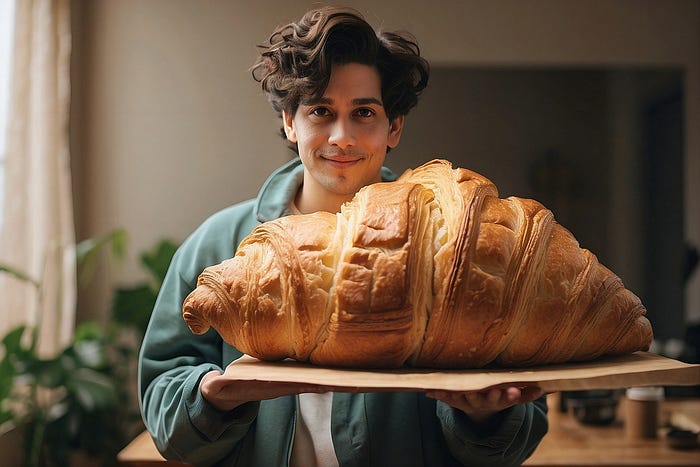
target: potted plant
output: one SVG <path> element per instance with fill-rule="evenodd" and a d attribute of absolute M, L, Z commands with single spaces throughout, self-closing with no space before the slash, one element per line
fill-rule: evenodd
<path fill-rule="evenodd" d="M 73 465 L 76 453 L 94 464 L 105 465 L 115 462 L 117 452 L 132 437 L 129 428 L 139 418 L 129 395 L 129 383 L 132 379 L 133 365 L 138 347 L 163 278 L 176 247 L 171 241 L 161 241 L 152 252 L 143 253 L 141 263 L 151 275 L 150 280 L 132 287 L 119 288 L 115 291 L 110 320 L 106 326 L 90 321 L 79 325 L 71 342 L 50 358 L 40 357 L 36 350 L 38 333 L 36 328 L 20 326 L 7 333 L 0 342 L 0 435 L 11 430 L 22 440 L 20 464 L 28 466 Z M 77 259 L 82 282 L 90 271 L 99 251 L 109 244 L 115 256 L 122 258 L 126 236 L 121 229 L 106 236 L 81 242 L 77 249 Z M 40 298 L 42 284 L 16 269 L 0 264 L 0 271 L 34 284 Z M 124 338 L 131 332 L 131 338 Z"/>

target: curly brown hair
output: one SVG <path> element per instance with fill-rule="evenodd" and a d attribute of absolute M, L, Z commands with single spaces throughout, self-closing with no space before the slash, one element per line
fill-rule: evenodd
<path fill-rule="evenodd" d="M 355 9 L 335 7 L 323 7 L 308 12 L 298 22 L 290 23 L 275 30 L 266 43 L 259 46 L 263 51 L 252 68 L 253 78 L 260 83 L 272 106 L 281 115 L 282 110 L 293 116 L 302 100 L 321 96 L 329 83 L 332 66 L 338 64 L 359 63 L 376 67 L 380 75 L 383 104 L 390 122 L 400 115 L 406 115 L 417 103 L 419 95 L 427 85 L 430 70 L 428 62 L 420 56 L 420 50 L 413 37 L 407 33 L 376 31 Z"/>

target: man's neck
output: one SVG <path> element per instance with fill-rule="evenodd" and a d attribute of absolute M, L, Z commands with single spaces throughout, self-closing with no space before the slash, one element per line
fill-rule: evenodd
<path fill-rule="evenodd" d="M 346 202 L 351 200 L 352 196 L 339 195 L 328 193 L 318 196 L 311 194 L 307 191 L 304 191 L 304 186 L 302 185 L 298 191 L 294 202 L 298 210 L 303 214 L 307 214 L 319 211 L 325 211 L 333 213 L 339 212 L 342 205 Z"/>

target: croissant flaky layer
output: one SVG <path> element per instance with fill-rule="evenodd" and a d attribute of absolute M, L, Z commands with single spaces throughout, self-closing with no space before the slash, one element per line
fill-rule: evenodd
<path fill-rule="evenodd" d="M 594 359 L 600 356 L 647 350 L 652 340 L 652 330 L 641 301 L 589 251 L 581 248 L 571 233 L 555 222 L 551 212 L 534 200 L 512 197 L 500 200 L 496 187 L 485 177 L 442 160 L 434 160 L 405 173 L 396 181 L 365 186 L 337 215 L 323 212 L 282 218 L 259 225 L 240 245 L 234 257 L 202 271 L 196 289 L 184 300 L 183 316 L 193 333 L 201 334 L 213 327 L 225 341 L 245 353 L 264 360 L 294 359 L 330 366 L 387 368 L 405 365 L 438 368 L 478 368 L 489 364 L 512 367 Z"/>

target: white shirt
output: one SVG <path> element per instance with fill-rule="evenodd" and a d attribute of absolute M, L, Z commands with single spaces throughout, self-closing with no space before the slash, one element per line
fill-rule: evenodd
<path fill-rule="evenodd" d="M 339 465 L 333 446 L 331 432 L 332 392 L 318 394 L 312 393 L 299 394 L 299 410 L 297 418 L 290 463 L 291 467 L 338 467 Z"/>

